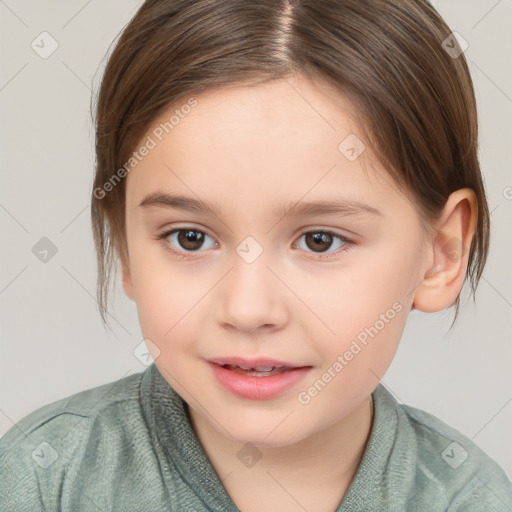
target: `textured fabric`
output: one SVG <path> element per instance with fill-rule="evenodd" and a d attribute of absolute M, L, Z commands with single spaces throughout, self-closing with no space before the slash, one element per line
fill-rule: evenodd
<path fill-rule="evenodd" d="M 81 392 L 38 409 L 22 419 L 0 439 L 0 510 L 18 512 L 61 511 L 65 512 L 112 511 L 121 512 L 206 511 L 233 512 L 238 510 L 219 480 L 190 424 L 187 405 L 165 380 L 153 363 L 144 372 L 133 374 L 114 382 Z M 398 403 L 385 387 L 380 383 L 373 393 L 374 420 L 368 444 L 357 472 L 337 512 L 409 512 L 508 512 L 512 511 L 512 485 L 503 470 L 469 439 L 428 413 Z"/>

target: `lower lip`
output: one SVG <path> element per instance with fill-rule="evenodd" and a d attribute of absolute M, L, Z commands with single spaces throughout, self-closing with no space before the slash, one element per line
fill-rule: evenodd
<path fill-rule="evenodd" d="M 287 390 L 303 379 L 312 367 L 304 367 L 291 370 L 276 375 L 259 377 L 253 376 L 246 376 L 224 368 L 217 364 L 209 362 L 215 376 L 219 383 L 227 390 L 233 394 L 242 398 L 257 400 L 271 399 Z"/>

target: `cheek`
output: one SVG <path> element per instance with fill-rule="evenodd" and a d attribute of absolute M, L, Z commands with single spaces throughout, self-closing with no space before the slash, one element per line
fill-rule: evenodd
<path fill-rule="evenodd" d="M 403 252 L 391 251 L 372 262 L 351 267 L 350 271 L 333 274 L 333 278 L 318 288 L 308 303 L 312 311 L 316 311 L 326 327 L 319 325 L 323 332 L 319 339 L 318 350 L 322 355 L 323 364 L 327 369 L 342 357 L 344 379 L 357 380 L 370 378 L 373 382 L 382 377 L 391 362 L 396 351 L 404 328 L 411 301 L 408 292 L 414 287 L 412 278 L 414 257 Z"/>
<path fill-rule="evenodd" d="M 337 413 L 326 421 L 326 426 L 345 415 L 373 391 L 388 370 L 398 347 L 407 316 L 405 308 L 398 302 L 389 305 L 386 301 L 369 305 L 367 301 L 358 302 L 345 311 L 338 311 L 338 321 L 335 325 L 336 336 L 324 337 L 317 346 L 317 350 L 321 355 L 322 362 L 318 370 L 310 381 L 304 383 L 297 396 L 297 400 L 301 407 L 308 406 L 309 413 L 320 418 L 325 416 L 325 407 Z"/>
<path fill-rule="evenodd" d="M 342 380 L 351 384 L 360 383 L 369 380 L 374 383 L 383 376 L 390 364 L 398 347 L 407 316 L 406 310 L 400 301 L 391 302 L 384 300 L 377 302 L 359 301 L 355 300 L 344 310 L 338 310 L 337 322 L 333 324 L 336 335 L 323 337 L 321 349 L 323 365 L 322 371 L 330 370 L 343 375 Z"/>
<path fill-rule="evenodd" d="M 157 343 L 167 343 L 174 339 L 188 339 L 182 335 L 194 325 L 192 320 L 198 309 L 201 298 L 208 290 L 194 284 L 183 284 L 183 277 L 179 278 L 175 276 L 171 278 L 153 273 L 157 270 L 148 270 L 141 272 L 137 295 L 137 307 L 141 328 L 145 337 L 157 340 Z"/>
<path fill-rule="evenodd" d="M 324 324 L 325 339 L 332 342 L 335 338 L 350 339 L 356 336 L 366 328 L 376 323 L 381 327 L 380 316 L 385 315 L 386 326 L 394 322 L 398 310 L 407 310 L 408 293 L 412 287 L 412 279 L 404 277 L 410 275 L 409 264 L 390 258 L 387 262 L 382 259 L 366 264 L 353 265 L 349 268 L 332 271 L 322 279 L 302 279 L 302 284 L 295 287 L 298 296 L 307 298 L 306 305 Z"/>
<path fill-rule="evenodd" d="M 140 245 L 135 251 L 130 251 L 130 261 L 132 281 L 139 320 L 144 337 L 150 339 L 159 345 L 176 336 L 177 332 L 185 328 L 189 317 L 193 316 L 192 308 L 198 303 L 208 290 L 207 282 L 202 284 L 184 266 L 174 262 L 170 262 L 164 250 L 155 243 L 155 247 L 151 246 L 145 248 Z"/>

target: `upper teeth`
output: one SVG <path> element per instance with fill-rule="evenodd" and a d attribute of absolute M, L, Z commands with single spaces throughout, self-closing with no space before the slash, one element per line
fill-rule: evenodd
<path fill-rule="evenodd" d="M 275 367 L 274 366 L 266 367 L 259 367 L 251 368 L 240 366 L 235 365 L 231 365 L 231 366 L 240 368 L 246 370 L 253 370 L 258 371 L 269 372 L 275 369 Z"/>

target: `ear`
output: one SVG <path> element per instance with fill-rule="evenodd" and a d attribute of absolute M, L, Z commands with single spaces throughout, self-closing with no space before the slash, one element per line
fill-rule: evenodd
<path fill-rule="evenodd" d="M 122 262 L 122 278 L 123 288 L 126 294 L 131 300 L 135 300 L 133 292 L 133 286 L 131 274 L 128 263 Z"/>
<path fill-rule="evenodd" d="M 469 253 L 476 225 L 478 204 L 473 189 L 465 188 L 453 192 L 448 199 L 437 227 L 437 233 L 429 244 L 429 248 L 433 253 L 433 262 L 425 271 L 424 281 L 416 288 L 414 297 L 413 308 L 426 312 L 433 312 L 440 311 L 452 305 L 460 294 L 465 279 Z"/>

